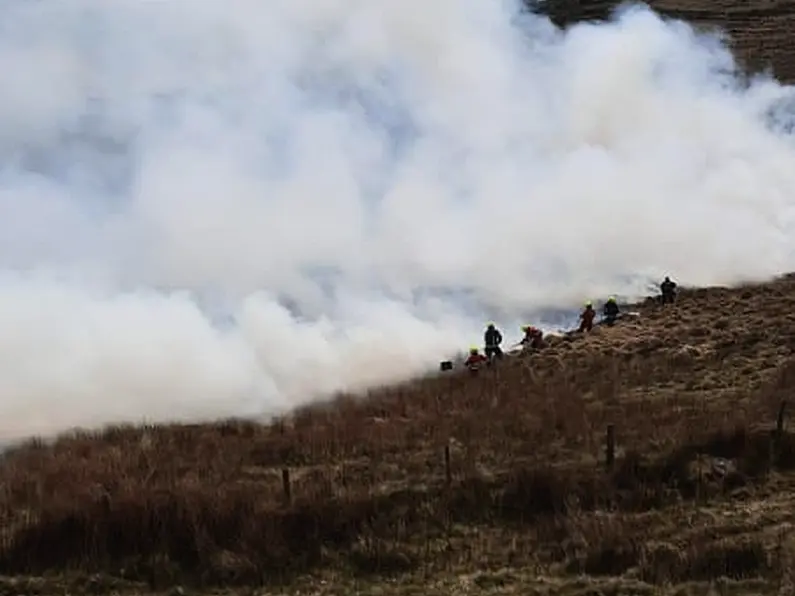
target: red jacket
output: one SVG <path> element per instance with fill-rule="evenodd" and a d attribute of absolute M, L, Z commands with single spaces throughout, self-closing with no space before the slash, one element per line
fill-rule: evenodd
<path fill-rule="evenodd" d="M 524 345 L 528 345 L 533 348 L 540 347 L 543 336 L 543 332 L 539 329 L 534 327 L 530 327 L 525 331 L 525 335 L 521 342 Z"/>
<path fill-rule="evenodd" d="M 470 354 L 466 360 L 464 364 L 469 368 L 476 367 L 483 363 L 487 361 L 487 358 L 482 354 L 479 353 L 475 354 Z"/>

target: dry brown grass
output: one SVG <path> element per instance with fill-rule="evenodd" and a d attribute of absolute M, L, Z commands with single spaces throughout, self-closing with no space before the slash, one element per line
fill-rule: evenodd
<path fill-rule="evenodd" d="M 791 568 L 795 557 L 791 513 L 795 500 L 795 440 L 787 433 L 775 439 L 770 430 L 780 403 L 795 388 L 795 277 L 745 289 L 688 291 L 679 305 L 662 311 L 652 303 L 641 305 L 642 319 L 584 337 L 554 342 L 542 353 L 513 361 L 476 380 L 457 375 L 373 392 L 367 399 L 341 398 L 326 406 L 306 409 L 270 428 L 235 420 L 206 426 L 120 428 L 63 438 L 53 445 L 33 442 L 7 454 L 0 464 L 0 574 L 0 594 L 147 592 L 176 584 L 203 586 L 259 586 L 258 595 L 283 582 L 304 594 L 353 594 L 705 594 L 709 583 L 719 594 L 794 593 Z M 743 61 L 755 70 L 771 67 L 781 80 L 795 79 L 795 38 L 790 31 L 795 12 L 788 3 L 687 0 L 651 0 L 660 12 L 699 24 L 726 26 Z M 614 0 L 561 0 L 552 6 L 558 22 L 606 16 Z M 604 467 L 604 436 L 607 424 L 616 425 L 617 461 L 610 472 Z M 282 482 L 282 467 L 290 469 L 292 500 L 285 503 Z M 451 481 L 446 480 L 444 449 L 449 448 Z"/>
<path fill-rule="evenodd" d="M 771 70 L 778 79 L 787 82 L 795 82 L 795 37 L 792 33 L 795 22 L 795 7 L 785 0 L 760 0 L 744 2 L 736 0 L 647 0 L 647 4 L 663 16 L 683 20 L 707 30 L 713 30 L 717 27 L 726 32 L 731 47 L 742 67 L 752 72 Z M 542 3 L 556 24 L 561 25 L 584 20 L 605 20 L 615 7 L 623 3 L 619 0 L 546 0 Z"/>
<path fill-rule="evenodd" d="M 545 585 L 546 594 L 595 589 L 592 582 L 607 577 L 606 592 L 650 593 L 674 583 L 681 588 L 727 576 L 742 590 L 779 589 L 790 560 L 788 516 L 795 486 L 795 439 L 770 434 L 781 399 L 787 397 L 795 384 L 795 277 L 741 289 L 705 289 L 685 292 L 675 308 L 657 306 L 652 300 L 638 306 L 643 317 L 586 336 L 553 340 L 544 351 L 504 362 L 494 370 L 473 379 L 464 373 L 374 391 L 367 398 L 342 397 L 327 405 L 303 409 L 270 427 L 232 420 L 208 426 L 114 427 L 101 433 L 64 437 L 53 445 L 32 442 L 9 453 L 0 465 L 0 574 L 99 573 L 159 587 L 180 583 L 194 585 L 269 585 L 327 580 L 327 593 L 355 581 L 359 591 L 365 583 L 397 577 L 399 591 L 431 590 L 428 578 L 437 578 L 440 594 L 456 590 L 444 581 L 475 582 L 482 589 L 508 593 Z M 616 425 L 616 465 L 607 471 L 604 464 L 604 436 L 608 424 Z M 291 502 L 286 502 L 282 484 L 282 468 L 290 468 Z M 448 483 L 443 452 L 449 448 L 451 478 Z M 581 587 L 580 573 L 591 576 L 590 588 Z"/>

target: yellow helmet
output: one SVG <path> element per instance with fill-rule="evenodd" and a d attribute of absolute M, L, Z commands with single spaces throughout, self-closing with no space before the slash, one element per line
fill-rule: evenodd
<path fill-rule="evenodd" d="M 608 302 L 615 302 L 616 300 L 614 296 L 610 296 L 608 299 Z"/>
<path fill-rule="evenodd" d="M 592 306 L 592 301 L 588 300 L 589 301 L 586 301 L 584 305 L 587 307 Z"/>
<path fill-rule="evenodd" d="M 469 350 L 471 354 L 475 354 L 478 353 L 478 347 L 476 346 L 470 346 L 470 350 Z"/>

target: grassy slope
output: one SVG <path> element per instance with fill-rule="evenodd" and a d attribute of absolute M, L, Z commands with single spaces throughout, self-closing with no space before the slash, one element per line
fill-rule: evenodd
<path fill-rule="evenodd" d="M 97 572 L 92 589 L 160 590 L 172 585 L 222 584 L 311 586 L 315 594 L 378 593 L 382 594 L 517 593 L 657 593 L 670 583 L 686 593 L 704 593 L 703 583 L 727 574 L 724 588 L 771 593 L 786 581 L 792 548 L 788 525 L 795 496 L 795 443 L 787 433 L 774 443 L 770 433 L 780 402 L 795 383 L 795 275 L 760 286 L 687 291 L 677 307 L 663 309 L 650 301 L 639 306 L 641 319 L 554 343 L 540 353 L 515 359 L 475 379 L 460 374 L 375 392 L 368 400 L 341 399 L 326 407 L 308 408 L 272 428 L 230 421 L 212 426 L 111 429 L 100 436 L 66 437 L 53 446 L 26 445 L 0 463 L 0 513 L 3 517 L 0 573 L 38 576 L 46 571 L 62 573 L 56 587 Z M 612 472 L 604 469 L 604 435 L 608 424 L 616 425 L 617 460 Z M 292 503 L 285 504 L 281 468 L 289 467 Z M 25 587 L 0 582 L 0 594 L 33 590 L 41 579 Z M 445 476 L 445 446 L 449 447 L 451 480 Z"/>
<path fill-rule="evenodd" d="M 795 487 L 795 449 L 788 434 L 772 443 L 769 430 L 781 401 L 795 385 L 795 277 L 740 290 L 709 289 L 689 293 L 677 308 L 663 312 L 646 305 L 642 321 L 550 347 L 543 355 L 512 363 L 488 379 L 451 378 L 376 392 L 369 401 L 342 400 L 326 408 L 309 409 L 274 429 L 233 422 L 209 426 L 111 430 L 101 435 L 64 439 L 53 447 L 29 445 L 0 462 L 0 513 L 3 517 L 0 568 L 0 595 L 166 591 L 177 582 L 202 591 L 247 593 L 382 594 L 597 594 L 706 593 L 706 584 L 717 579 L 720 593 L 792 593 L 789 563 L 795 555 L 790 528 Z M 787 3 L 690 0 L 653 0 L 650 4 L 663 13 L 702 24 L 727 27 L 735 49 L 751 70 L 771 68 L 782 81 L 795 80 L 795 12 Z M 613 0 L 562 1 L 557 22 L 605 16 Z M 618 446 L 614 471 L 604 471 L 603 437 L 608 423 L 615 424 Z M 293 501 L 284 505 L 281 469 L 289 465 Z M 449 446 L 452 480 L 445 480 L 444 445 Z M 211 588 L 217 584 L 267 584 L 262 588 Z"/>

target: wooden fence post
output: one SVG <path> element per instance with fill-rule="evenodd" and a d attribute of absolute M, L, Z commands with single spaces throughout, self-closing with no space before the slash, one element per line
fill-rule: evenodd
<path fill-rule="evenodd" d="M 446 484 L 449 486 L 452 482 L 451 461 L 450 448 L 449 444 L 445 445 L 444 452 L 445 474 Z"/>
<path fill-rule="evenodd" d="M 291 486 L 289 468 L 282 468 L 282 482 L 285 502 L 288 506 L 291 502 Z"/>
<path fill-rule="evenodd" d="M 608 470 L 612 469 L 614 463 L 615 457 L 615 433 L 614 424 L 607 425 L 606 440 L 606 466 Z"/>
<path fill-rule="evenodd" d="M 772 435 L 773 456 L 775 460 L 779 460 L 783 438 L 786 409 L 786 400 L 781 400 L 779 408 L 776 423 L 776 428 Z"/>
<path fill-rule="evenodd" d="M 778 411 L 776 429 L 777 433 L 779 436 L 783 433 L 784 427 L 785 416 L 786 406 L 786 400 L 782 400 Z"/>

